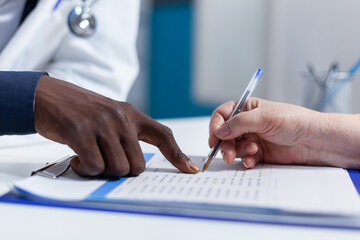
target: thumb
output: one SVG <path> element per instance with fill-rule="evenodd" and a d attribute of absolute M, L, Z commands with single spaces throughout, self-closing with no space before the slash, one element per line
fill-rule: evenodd
<path fill-rule="evenodd" d="M 222 125 L 215 133 L 216 137 L 220 139 L 227 140 L 236 138 L 243 135 L 243 134 L 251 132 L 252 133 L 258 133 L 262 128 L 258 109 L 242 112 L 238 114 L 231 118 Z"/>

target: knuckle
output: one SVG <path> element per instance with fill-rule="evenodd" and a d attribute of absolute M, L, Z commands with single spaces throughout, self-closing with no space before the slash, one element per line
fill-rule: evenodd
<path fill-rule="evenodd" d="M 173 163 L 176 163 L 174 164 L 179 165 L 183 163 L 188 161 L 188 159 L 186 155 L 179 149 L 180 150 L 175 151 L 174 154 L 173 159 L 174 159 Z"/>
<path fill-rule="evenodd" d="M 211 136 L 224 122 L 225 122 L 223 117 L 219 114 L 221 113 L 215 113 L 217 114 L 213 114 L 210 120 L 209 127 L 209 131 Z"/>
<path fill-rule="evenodd" d="M 232 122 L 232 120 L 235 124 L 236 125 L 241 124 L 242 120 L 242 115 L 238 114 L 236 115 L 231 119 L 227 122 Z"/>
<path fill-rule="evenodd" d="M 173 131 L 168 127 L 164 125 L 162 125 L 160 129 L 161 132 L 163 136 L 166 140 L 170 140 L 173 139 Z"/>
<path fill-rule="evenodd" d="M 72 127 L 72 128 L 76 133 L 81 134 L 85 133 L 89 133 L 91 128 L 92 128 L 92 125 L 90 121 L 88 120 L 90 119 L 83 119 L 83 120 L 75 122 Z"/>
<path fill-rule="evenodd" d="M 254 103 L 254 98 L 249 98 L 245 103 L 244 110 L 247 111 L 251 110 L 252 109 L 253 101 Z"/>
<path fill-rule="evenodd" d="M 100 124 L 101 125 L 108 124 L 108 123 L 113 121 L 113 117 L 111 113 L 111 111 L 103 111 L 101 114 L 97 115 L 97 119 Z"/>
<path fill-rule="evenodd" d="M 145 162 L 140 162 L 142 163 L 137 163 L 137 164 L 131 167 L 131 169 L 130 174 L 133 175 L 138 175 L 145 171 L 146 165 L 145 167 Z"/>
<path fill-rule="evenodd" d="M 160 135 L 160 139 L 159 139 L 157 144 L 155 145 L 160 149 L 167 146 L 169 144 L 173 144 L 174 140 L 173 134 L 172 130 L 168 127 L 164 125 L 161 125 L 159 131 Z"/>
<path fill-rule="evenodd" d="M 268 111 L 261 111 L 260 116 L 260 126 L 262 126 L 264 132 L 265 131 L 270 130 L 273 126 L 278 124 L 282 122 L 282 118 L 279 115 L 276 110 L 272 110 Z"/>
<path fill-rule="evenodd" d="M 259 98 L 253 97 L 249 98 L 246 102 L 245 109 L 243 110 L 248 111 L 258 108 L 261 105 L 263 100 Z"/>
<path fill-rule="evenodd" d="M 222 123 L 223 121 L 224 123 L 224 120 L 220 113 L 218 112 L 213 112 L 211 116 L 210 123 L 209 121 L 209 126 L 216 126 Z"/>
<path fill-rule="evenodd" d="M 217 114 L 218 114 L 217 109 L 216 110 L 212 112 L 211 116 L 211 120 L 215 118 L 216 118 Z"/>
<path fill-rule="evenodd" d="M 123 166 L 121 167 L 120 167 L 116 169 L 114 169 L 114 172 L 116 176 L 120 177 L 128 175 L 130 172 L 130 167 L 128 166 Z"/>
<path fill-rule="evenodd" d="M 238 114 L 236 115 L 227 122 L 229 125 L 229 126 L 232 130 L 237 129 L 238 126 L 241 126 L 243 119 L 242 120 L 242 115 Z"/>
<path fill-rule="evenodd" d="M 128 116 L 127 115 L 121 107 L 117 106 L 115 109 L 115 114 L 116 120 L 120 122 L 122 126 L 123 125 L 126 124 L 126 126 L 129 122 Z"/>
<path fill-rule="evenodd" d="M 105 170 L 105 165 L 103 161 L 98 160 L 94 160 L 93 161 L 89 161 L 89 162 L 86 166 L 88 174 L 94 176 L 102 174 Z"/>
<path fill-rule="evenodd" d="M 121 102 L 120 106 L 122 106 L 120 107 L 126 111 L 133 112 L 138 112 L 138 111 L 132 104 L 125 102 Z"/>
<path fill-rule="evenodd" d="M 113 163 L 111 167 L 110 165 L 108 170 L 111 174 L 112 175 L 116 177 L 120 177 L 128 175 L 130 172 L 130 168 L 129 164 L 120 164 L 120 162 L 116 161 L 115 160 L 114 165 Z"/>
<path fill-rule="evenodd" d="M 135 109 L 135 107 L 131 104 L 126 102 L 122 102 L 122 104 L 124 107 L 125 108 L 131 110 Z"/>

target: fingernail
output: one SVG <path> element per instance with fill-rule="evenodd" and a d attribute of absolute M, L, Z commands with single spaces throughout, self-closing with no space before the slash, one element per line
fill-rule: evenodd
<path fill-rule="evenodd" d="M 191 169 L 195 172 L 199 172 L 200 170 L 200 168 L 194 163 L 190 161 L 189 160 L 189 165 Z"/>
<path fill-rule="evenodd" d="M 258 150 L 258 148 L 257 144 L 253 143 L 251 143 L 251 146 L 254 152 L 257 152 Z"/>
<path fill-rule="evenodd" d="M 228 124 L 225 124 L 215 132 L 215 135 L 219 138 L 221 138 L 226 136 L 230 134 L 231 132 L 231 130 Z"/>
<path fill-rule="evenodd" d="M 252 154 L 257 152 L 258 150 L 258 148 L 257 144 L 253 143 L 247 143 L 249 144 L 245 145 L 245 152 L 249 154 Z"/>
<path fill-rule="evenodd" d="M 245 168 L 249 168 L 244 161 L 242 162 Z"/>

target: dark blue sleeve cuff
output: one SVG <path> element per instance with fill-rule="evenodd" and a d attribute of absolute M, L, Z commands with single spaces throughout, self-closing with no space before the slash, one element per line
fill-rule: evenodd
<path fill-rule="evenodd" d="M 41 72 L 18 72 L 0 71 L 0 135 L 8 135 L 23 134 L 36 133 L 34 122 L 34 118 L 35 96 L 37 84 L 41 76 L 47 73 Z"/>

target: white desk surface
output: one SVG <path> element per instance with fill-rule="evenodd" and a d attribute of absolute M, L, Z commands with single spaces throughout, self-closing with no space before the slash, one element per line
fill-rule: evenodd
<path fill-rule="evenodd" d="M 134 239 L 222 239 L 240 238 L 245 239 L 347 239 L 360 239 L 360 231 L 313 228 L 283 226 L 207 220 L 200 220 L 183 218 L 154 216 L 71 209 L 46 207 L 29 206 L 21 205 L 0 203 L 0 239 L 109 239 L 123 239 L 127 237 Z M 68 147 L 44 139 L 37 135 L 22 137 L 0 137 L 0 193 L 6 192 L 13 181 L 23 178 L 28 177 L 31 171 L 43 165 L 48 161 L 53 161 L 72 152 Z M 172 128 L 176 139 L 184 152 L 188 154 L 199 155 L 207 155 L 209 150 L 207 143 L 209 118 L 204 117 L 200 118 L 174 119 L 160 121 Z M 157 149 L 146 144 L 142 144 L 143 152 L 153 152 Z"/>

